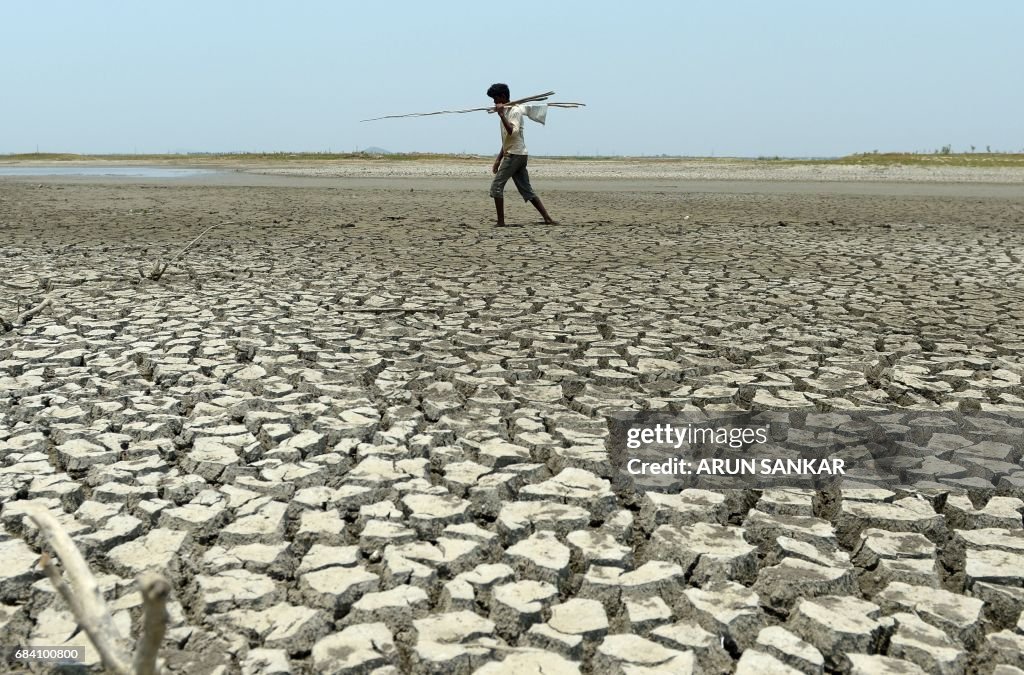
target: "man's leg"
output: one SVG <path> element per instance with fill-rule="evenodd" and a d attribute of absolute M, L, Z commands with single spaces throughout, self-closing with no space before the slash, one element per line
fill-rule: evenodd
<path fill-rule="evenodd" d="M 504 203 L 503 194 L 505 185 L 513 173 L 513 168 L 511 160 L 511 156 L 505 156 L 500 164 L 497 172 L 492 182 L 490 190 L 490 196 L 494 199 L 497 217 L 496 226 L 500 227 L 505 225 L 504 214 Z"/>
<path fill-rule="evenodd" d="M 513 181 L 523 198 L 534 206 L 542 216 L 545 224 L 557 224 L 549 215 L 539 197 L 533 192 L 529 177 L 526 158 L 525 157 L 521 167 L 512 177 Z"/>
<path fill-rule="evenodd" d="M 538 196 L 534 196 L 530 201 L 543 218 L 545 224 L 558 224 L 550 216 Z"/>
<path fill-rule="evenodd" d="M 500 227 L 505 225 L 504 218 L 504 202 L 503 197 L 495 197 L 494 199 L 496 210 L 497 215 L 497 219 L 496 226 Z"/>

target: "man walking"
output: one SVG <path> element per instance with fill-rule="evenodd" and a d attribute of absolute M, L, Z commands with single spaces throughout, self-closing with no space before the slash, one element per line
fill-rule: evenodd
<path fill-rule="evenodd" d="M 494 199 L 497 215 L 497 227 L 505 227 L 503 192 L 507 182 L 511 178 L 522 197 L 536 208 L 543 218 L 545 224 L 556 224 L 547 212 L 540 199 L 532 190 L 527 169 L 528 155 L 523 134 L 523 108 L 518 105 L 509 105 L 510 93 L 508 86 L 502 83 L 495 83 L 487 91 L 487 95 L 493 100 L 501 125 L 502 147 L 491 169 L 495 176 L 490 187 L 490 196 Z"/>

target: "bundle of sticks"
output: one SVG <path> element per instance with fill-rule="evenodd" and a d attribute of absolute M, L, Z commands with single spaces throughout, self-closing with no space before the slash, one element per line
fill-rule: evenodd
<path fill-rule="evenodd" d="M 447 110 L 428 112 L 390 115 L 362 120 L 359 122 L 365 122 L 397 118 L 431 116 L 445 114 L 458 114 L 476 112 L 485 112 L 492 113 L 496 111 L 495 106 L 487 107 L 453 110 Z M 553 91 L 543 93 L 511 101 L 508 105 L 545 101 L 556 93 Z M 585 104 L 577 102 L 549 102 L 545 104 L 550 107 L 565 108 L 575 108 L 584 107 Z"/>

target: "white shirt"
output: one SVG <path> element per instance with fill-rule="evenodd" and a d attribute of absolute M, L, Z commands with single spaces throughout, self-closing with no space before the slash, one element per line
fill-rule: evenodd
<path fill-rule="evenodd" d="M 499 115 L 499 123 L 501 127 L 502 147 L 503 154 L 528 155 L 523 133 L 523 111 L 521 105 L 515 105 L 505 109 L 505 117 L 514 131 L 510 134 L 507 130 Z"/>

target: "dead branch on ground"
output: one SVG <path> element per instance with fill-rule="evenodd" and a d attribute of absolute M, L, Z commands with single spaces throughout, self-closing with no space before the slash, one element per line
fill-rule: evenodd
<path fill-rule="evenodd" d="M 139 579 L 143 600 L 143 616 L 142 631 L 132 660 L 127 640 L 120 634 L 104 601 L 99 584 L 73 541 L 53 514 L 43 507 L 34 507 L 28 513 L 60 560 L 64 574 L 57 569 L 48 553 L 43 554 L 40 564 L 54 587 L 67 604 L 99 654 L 105 668 L 117 675 L 154 675 L 158 674 L 157 656 L 167 625 L 166 601 L 170 591 L 170 585 L 163 576 L 152 572 L 140 575 Z"/>
<path fill-rule="evenodd" d="M 171 263 L 173 263 L 178 259 L 203 237 L 214 228 L 225 225 L 235 224 L 237 221 L 228 221 L 212 225 L 205 230 L 192 240 L 175 255 L 166 262 L 156 261 L 153 266 L 147 273 L 141 264 L 138 265 L 139 275 L 141 279 L 147 279 L 153 281 L 159 281 Z"/>
<path fill-rule="evenodd" d="M 35 305 L 17 315 L 12 322 L 0 316 L 0 332 L 7 332 L 25 324 L 30 320 L 52 304 L 54 300 L 63 297 L 68 291 L 63 291 L 50 293 L 45 296 Z"/>
<path fill-rule="evenodd" d="M 142 632 L 137 641 L 133 665 L 136 675 L 156 675 L 158 653 L 166 631 L 167 621 L 166 602 L 171 590 L 170 584 L 161 575 L 151 572 L 140 575 L 139 582 L 143 599 L 143 617 Z"/>
<path fill-rule="evenodd" d="M 418 313 L 422 312 L 429 313 L 436 313 L 440 310 L 429 308 L 411 308 L 381 307 L 377 308 L 357 307 L 351 308 L 338 308 L 338 311 L 344 313 L 387 313 L 391 312 L 404 313 Z"/>

